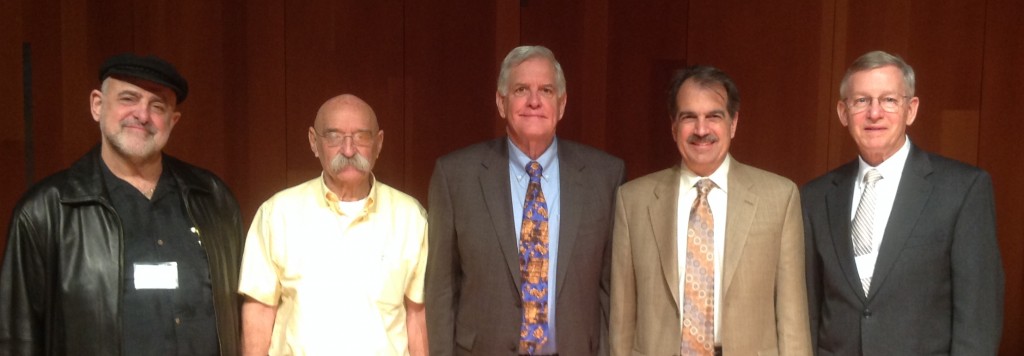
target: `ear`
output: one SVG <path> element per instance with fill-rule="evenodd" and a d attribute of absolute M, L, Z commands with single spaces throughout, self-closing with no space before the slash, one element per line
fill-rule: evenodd
<path fill-rule="evenodd" d="M 98 90 L 93 90 L 90 94 L 90 110 L 94 121 L 99 122 L 103 96 L 102 92 Z"/>
<path fill-rule="evenodd" d="M 735 115 L 732 118 L 730 125 L 730 138 L 735 138 L 736 131 L 738 124 L 738 122 L 740 117 L 740 113 L 738 110 Z"/>
<path fill-rule="evenodd" d="M 179 111 L 174 111 L 171 116 L 168 125 L 169 130 L 173 130 L 173 129 L 179 120 L 180 120 L 181 114 Z"/>
<path fill-rule="evenodd" d="M 561 120 L 564 114 L 564 110 L 566 105 L 567 99 L 567 93 L 563 93 L 560 99 L 559 98 L 558 109 L 558 120 Z"/>
<path fill-rule="evenodd" d="M 314 154 L 315 157 L 319 158 L 319 154 L 317 145 L 316 144 L 316 134 L 315 130 L 311 125 L 308 130 L 308 138 L 311 150 Z"/>
<path fill-rule="evenodd" d="M 911 126 L 915 120 L 919 104 L 919 98 L 915 96 L 910 100 L 906 120 L 906 126 Z"/>
<path fill-rule="evenodd" d="M 377 134 L 376 142 L 375 147 L 374 159 L 380 158 L 379 157 L 379 156 L 382 150 L 384 138 L 384 130 L 379 130 Z"/>
<path fill-rule="evenodd" d="M 670 115 L 669 117 L 671 124 L 671 133 L 673 141 L 678 142 L 678 134 L 679 124 L 679 120 L 675 120 L 675 118 Z"/>
<path fill-rule="evenodd" d="M 498 108 L 499 115 L 503 118 L 507 118 L 505 110 L 505 103 L 507 99 L 508 98 L 503 97 L 499 91 L 496 91 L 495 95 L 497 110 Z"/>
<path fill-rule="evenodd" d="M 848 120 L 848 113 L 846 103 L 842 100 L 837 101 L 837 108 L 836 108 L 839 119 L 841 123 L 844 127 L 847 127 L 849 123 Z"/>

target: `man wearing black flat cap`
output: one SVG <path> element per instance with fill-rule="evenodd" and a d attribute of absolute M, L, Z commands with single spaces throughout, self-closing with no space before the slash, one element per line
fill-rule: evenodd
<path fill-rule="evenodd" d="M 239 301 L 236 294 L 243 239 L 237 202 L 221 180 L 209 172 L 161 153 L 180 115 L 176 107 L 188 96 L 187 82 L 172 65 L 159 58 L 124 54 L 109 58 L 100 69 L 101 89 L 90 92 L 90 111 L 101 132 L 100 144 L 70 167 L 39 182 L 26 193 L 16 207 L 9 230 L 6 254 L 0 273 L 0 355 L 237 355 L 239 336 Z"/>

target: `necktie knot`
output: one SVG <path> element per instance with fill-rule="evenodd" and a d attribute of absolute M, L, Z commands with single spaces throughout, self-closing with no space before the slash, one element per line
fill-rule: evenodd
<path fill-rule="evenodd" d="M 543 169 L 539 163 L 535 161 L 530 161 L 526 166 L 526 171 L 530 178 L 532 182 L 536 181 L 538 182 L 543 173 Z"/>
<path fill-rule="evenodd" d="M 707 178 L 702 178 L 695 184 L 698 189 L 698 197 L 706 197 L 710 191 L 715 185 L 711 180 Z"/>
<path fill-rule="evenodd" d="M 865 173 L 863 180 L 866 185 L 873 186 L 875 183 L 883 178 L 881 174 L 876 169 L 872 168 Z"/>

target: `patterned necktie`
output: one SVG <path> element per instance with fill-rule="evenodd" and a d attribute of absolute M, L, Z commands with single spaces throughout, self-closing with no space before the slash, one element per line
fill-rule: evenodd
<path fill-rule="evenodd" d="M 858 257 L 872 252 L 873 248 L 873 239 L 872 234 L 875 203 L 875 183 L 883 178 L 876 169 L 872 168 L 866 172 L 863 178 L 865 186 L 858 206 L 855 215 L 853 223 L 852 233 L 855 256 Z M 872 276 L 861 277 L 862 286 L 865 296 L 868 294 Z"/>
<path fill-rule="evenodd" d="M 713 218 L 708 201 L 708 193 L 715 184 L 706 178 L 697 182 L 698 194 L 691 208 L 687 233 L 686 262 L 683 307 L 682 315 L 683 319 L 681 355 L 714 355 L 714 293 L 715 283 Z"/>
<path fill-rule="evenodd" d="M 548 271 L 549 267 L 548 234 L 548 210 L 541 186 L 542 167 L 536 161 L 532 161 L 525 167 L 530 179 L 525 199 L 519 248 L 520 268 L 522 275 L 521 293 L 523 301 L 523 314 L 519 348 L 519 352 L 525 354 L 534 354 L 548 339 Z"/>

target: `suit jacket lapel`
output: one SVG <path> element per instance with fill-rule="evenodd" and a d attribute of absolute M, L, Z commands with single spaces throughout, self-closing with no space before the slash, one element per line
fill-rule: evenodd
<path fill-rule="evenodd" d="M 829 225 L 831 229 L 831 242 L 839 265 L 851 289 L 863 300 L 864 296 L 859 274 L 853 254 L 851 231 L 851 215 L 853 191 L 858 169 L 859 161 L 855 160 L 842 167 L 833 182 L 833 186 L 826 196 L 826 202 Z"/>
<path fill-rule="evenodd" d="M 897 191 L 895 199 L 884 234 L 883 240 L 879 250 L 869 293 L 869 298 L 876 294 L 878 289 L 884 282 L 904 247 L 926 204 L 933 189 L 932 184 L 924 178 L 933 171 L 928 157 L 914 146 L 910 146 L 910 150 Z"/>
<path fill-rule="evenodd" d="M 586 193 L 583 189 L 585 176 L 584 172 L 585 166 L 575 155 L 570 145 L 558 145 L 560 183 L 560 221 L 556 278 L 557 289 L 555 297 L 557 297 L 566 284 L 566 277 L 571 261 L 580 226 L 581 216 L 585 204 L 583 197 Z"/>
<path fill-rule="evenodd" d="M 584 190 L 585 171 L 586 167 L 572 150 L 569 144 L 559 144 L 558 149 L 559 188 L 561 192 L 561 201 L 560 205 L 561 217 L 558 230 L 558 260 L 555 278 L 558 289 L 555 293 L 555 299 L 565 286 L 565 276 L 569 269 L 574 247 L 580 233 L 580 218 L 586 208 L 584 194 L 588 193 Z"/>
<path fill-rule="evenodd" d="M 480 163 L 482 171 L 479 176 L 479 181 L 486 205 L 491 217 L 491 223 L 495 230 L 494 236 L 498 239 L 498 244 L 503 254 L 510 273 L 515 282 L 518 292 L 521 284 L 521 274 L 519 264 L 519 250 L 515 233 L 510 187 L 509 178 L 507 139 L 501 138 L 499 144 L 493 145 L 494 150 L 485 155 Z"/>
<path fill-rule="evenodd" d="M 751 224 L 757 208 L 758 198 L 754 191 L 753 187 L 756 183 L 750 179 L 746 172 L 746 166 L 729 157 L 730 163 L 728 178 L 727 208 L 723 270 L 723 285 L 722 292 L 723 300 L 730 287 L 732 278 L 739 265 L 748 237 Z"/>
<path fill-rule="evenodd" d="M 680 300 L 677 251 L 677 205 L 679 193 L 679 181 L 682 167 L 676 166 L 673 174 L 656 184 L 653 193 L 653 198 L 648 208 L 648 212 L 657 249 L 665 280 L 674 300 L 673 306 L 678 309 Z"/>

